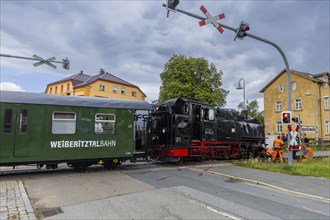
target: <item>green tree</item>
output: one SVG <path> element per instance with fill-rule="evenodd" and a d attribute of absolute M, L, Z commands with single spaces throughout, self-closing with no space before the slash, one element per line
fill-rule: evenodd
<path fill-rule="evenodd" d="M 259 105 L 257 101 L 258 100 L 253 100 L 247 104 L 244 108 L 244 106 L 243 102 L 239 103 L 238 108 L 247 110 L 249 115 L 252 117 L 257 119 L 260 123 L 264 124 L 264 115 L 263 111 L 259 112 Z"/>
<path fill-rule="evenodd" d="M 190 57 L 188 58 L 182 55 L 173 55 L 166 64 L 163 71 L 160 75 L 162 82 L 162 86 L 160 87 L 159 102 L 161 103 L 168 99 L 179 97 L 196 100 L 205 103 L 213 105 L 224 106 L 226 103 L 226 97 L 229 91 L 221 88 L 222 84 L 221 79 L 223 74 L 220 70 L 219 73 L 213 63 L 209 64 L 208 61 L 203 58 L 194 58 Z"/>

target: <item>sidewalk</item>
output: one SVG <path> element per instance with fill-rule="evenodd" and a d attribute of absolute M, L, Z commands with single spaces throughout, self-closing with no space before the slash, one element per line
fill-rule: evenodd
<path fill-rule="evenodd" d="M 29 199 L 27 195 L 22 181 L 0 181 L 0 219 L 8 219 L 12 220 L 16 219 L 27 220 L 32 220 L 36 219 L 34 212 Z"/>

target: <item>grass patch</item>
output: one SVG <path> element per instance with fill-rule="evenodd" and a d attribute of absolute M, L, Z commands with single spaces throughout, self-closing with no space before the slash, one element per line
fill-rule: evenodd
<path fill-rule="evenodd" d="M 305 159 L 301 161 L 294 161 L 294 164 L 291 166 L 288 165 L 288 163 L 283 163 L 261 162 L 257 160 L 253 160 L 235 161 L 233 163 L 240 166 L 245 167 L 264 170 L 268 171 L 277 172 L 294 175 L 307 176 L 323 177 L 329 179 L 330 179 L 330 157 L 326 157 L 322 158 L 313 158 Z"/>

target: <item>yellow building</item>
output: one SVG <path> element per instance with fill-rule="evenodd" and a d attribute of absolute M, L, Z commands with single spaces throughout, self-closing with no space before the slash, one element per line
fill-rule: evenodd
<path fill-rule="evenodd" d="M 91 76 L 82 72 L 55 82 L 48 84 L 45 93 L 50 94 L 68 95 L 79 96 L 86 96 L 108 98 L 126 99 L 135 100 L 145 100 L 146 96 L 140 89 L 139 87 L 126 81 L 119 78 L 101 69 L 98 75 Z"/>
<path fill-rule="evenodd" d="M 330 74 L 327 72 L 312 75 L 312 74 L 291 70 L 291 105 L 292 117 L 296 117 L 299 116 L 302 123 L 301 131 L 307 134 L 308 138 L 313 138 L 326 140 L 330 140 L 330 90 L 329 86 Z M 273 135 L 283 133 L 281 132 L 287 133 L 288 131 L 287 125 L 282 125 L 281 118 L 281 112 L 288 110 L 288 89 L 288 78 L 285 70 L 283 70 L 264 87 L 260 92 L 264 93 L 264 111 L 265 133 Z M 293 130 L 296 128 L 296 124 L 292 123 Z"/>

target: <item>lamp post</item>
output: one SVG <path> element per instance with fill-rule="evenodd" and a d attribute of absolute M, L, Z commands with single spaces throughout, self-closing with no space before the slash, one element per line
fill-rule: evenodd
<path fill-rule="evenodd" d="M 244 78 L 241 78 L 239 81 L 238 87 L 235 89 L 241 90 L 239 89 L 243 89 L 243 105 L 244 109 L 246 109 L 245 100 L 245 82 Z M 242 88 L 241 81 L 243 81 L 243 86 Z"/>

